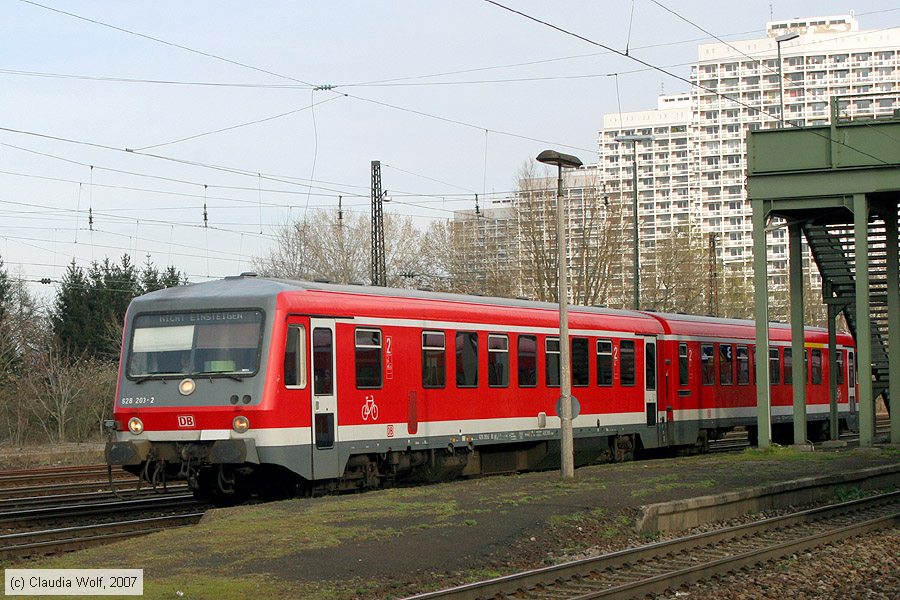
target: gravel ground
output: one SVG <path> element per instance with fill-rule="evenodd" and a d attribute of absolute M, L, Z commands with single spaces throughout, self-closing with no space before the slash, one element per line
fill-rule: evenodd
<path fill-rule="evenodd" d="M 900 556 L 900 529 L 894 528 L 818 548 L 806 553 L 728 575 L 713 581 L 690 586 L 656 598 L 687 600 L 691 598 L 733 600 L 837 599 L 848 600 L 854 599 L 893 600 L 900 597 L 900 568 L 897 563 Z"/>
<path fill-rule="evenodd" d="M 831 544 L 797 555 L 675 590 L 665 594 L 649 596 L 655 600 L 680 600 L 705 599 L 738 600 L 833 599 L 850 600 L 854 599 L 893 600 L 900 597 L 900 529 L 894 528 L 868 534 L 836 544 Z M 670 539 L 753 522 L 819 506 L 825 503 L 770 511 L 738 517 L 727 522 L 711 523 L 674 536 L 666 536 L 659 539 Z M 618 538 L 578 553 L 554 558 L 547 562 L 558 563 L 586 558 L 638 546 L 646 542 L 635 536 Z"/>

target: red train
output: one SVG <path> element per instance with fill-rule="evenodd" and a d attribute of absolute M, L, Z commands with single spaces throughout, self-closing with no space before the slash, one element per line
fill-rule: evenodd
<path fill-rule="evenodd" d="M 461 475 L 546 468 L 559 464 L 559 343 L 556 304 L 378 288 L 284 281 L 242 276 L 154 292 L 135 299 L 127 312 L 114 418 L 106 451 L 108 462 L 138 473 L 149 482 L 186 479 L 198 494 L 228 501 L 253 492 L 273 493 L 374 487 L 402 479 L 440 479 Z M 754 322 L 575 306 L 570 313 L 572 388 L 580 409 L 574 421 L 576 464 L 630 458 L 636 450 L 705 446 L 738 425 L 756 429 Z M 770 328 L 773 432 L 776 440 L 788 441 L 792 433 L 792 363 L 789 326 L 774 323 Z M 808 425 L 811 439 L 827 432 L 829 363 L 826 331 L 810 328 L 806 334 Z M 838 335 L 839 414 L 843 427 L 855 417 L 854 350 L 850 335 Z"/>

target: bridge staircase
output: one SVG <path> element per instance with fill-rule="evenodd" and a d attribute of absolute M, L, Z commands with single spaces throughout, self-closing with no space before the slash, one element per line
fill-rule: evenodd
<path fill-rule="evenodd" d="M 856 279 L 856 263 L 853 224 L 833 224 L 810 222 L 803 226 L 805 237 L 823 281 L 823 296 L 827 304 L 835 305 L 843 316 L 851 334 L 856 340 L 859 327 L 869 327 L 871 334 L 872 370 L 872 395 L 874 399 L 883 394 L 888 405 L 889 376 L 887 282 L 887 240 L 884 221 L 874 213 L 868 224 L 869 257 L 870 313 L 867 322 L 858 323 L 855 297 Z"/>

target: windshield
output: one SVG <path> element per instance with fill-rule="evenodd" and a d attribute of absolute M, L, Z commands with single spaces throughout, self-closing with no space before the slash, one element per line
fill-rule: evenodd
<path fill-rule="evenodd" d="M 131 378 L 156 377 L 175 377 L 206 374 L 220 374 L 232 376 L 248 376 L 256 373 L 258 369 L 263 313 L 259 310 L 223 311 L 195 313 L 175 313 L 140 315 L 135 318 L 127 374 Z"/>

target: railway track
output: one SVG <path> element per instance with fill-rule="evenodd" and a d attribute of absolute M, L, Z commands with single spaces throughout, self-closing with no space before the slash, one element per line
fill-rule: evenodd
<path fill-rule="evenodd" d="M 66 552 L 109 543 L 125 538 L 148 534 L 170 528 L 198 523 L 204 514 L 201 510 L 188 513 L 127 520 L 24 532 L 0 535 L 0 560 Z"/>
<path fill-rule="evenodd" d="M 493 600 L 528 598 L 583 600 L 603 598 L 621 600 L 666 592 L 687 584 L 780 558 L 867 532 L 900 525 L 900 491 L 860 500 L 809 510 L 738 526 L 666 541 L 610 554 L 415 596 L 411 600 Z"/>
<path fill-rule="evenodd" d="M 163 510 L 178 510 L 189 507 L 195 508 L 201 506 L 191 494 L 170 494 L 137 499 L 60 505 L 20 509 L 0 513 L 0 528 L 12 528 L 32 525 L 36 523 L 85 517 L 106 517 L 124 514 L 143 514 L 149 511 L 156 512 Z"/>
<path fill-rule="evenodd" d="M 112 542 L 123 538 L 159 531 L 163 529 L 198 523 L 207 507 L 194 499 L 184 484 L 172 484 L 164 490 L 137 489 L 137 478 L 123 471 L 114 472 L 111 486 L 106 465 L 19 470 L 0 472 L 0 559 L 18 559 L 30 556 L 63 552 Z"/>
<path fill-rule="evenodd" d="M 107 543 L 128 537 L 150 533 L 173 527 L 196 524 L 208 507 L 196 501 L 192 495 L 171 493 L 127 500 L 118 500 L 25 508 L 0 513 L 0 529 L 8 532 L 0 535 L 0 559 L 19 558 L 42 554 L 64 552 Z"/>
<path fill-rule="evenodd" d="M 0 472 L 0 488 L 13 488 L 20 484 L 26 486 L 41 482 L 49 483 L 55 481 L 75 482 L 96 481 L 107 481 L 108 477 L 107 465 L 101 465 L 24 469 L 11 470 Z M 113 470 L 113 481 L 135 481 L 135 477 L 129 473 L 119 470 Z"/>
<path fill-rule="evenodd" d="M 5 498 L 0 495 L 0 513 L 20 508 L 50 506 L 65 504 L 109 501 L 116 496 L 109 488 L 104 489 L 95 485 L 89 488 L 90 491 L 79 491 L 56 494 L 41 494 L 39 489 L 30 495 L 24 494 Z M 157 497 L 161 494 L 151 489 L 143 489 L 137 492 L 133 489 L 117 487 L 117 491 L 123 495 L 123 499 L 132 499 L 150 497 Z M 187 484 L 168 487 L 168 493 L 186 493 L 188 489 Z M 80 487 L 75 489 L 85 489 Z"/>

